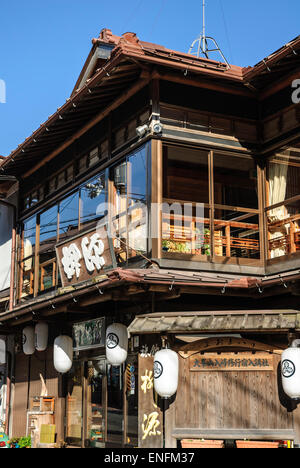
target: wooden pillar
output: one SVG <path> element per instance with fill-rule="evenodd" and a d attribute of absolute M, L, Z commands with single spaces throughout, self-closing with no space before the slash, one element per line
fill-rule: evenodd
<path fill-rule="evenodd" d="M 265 212 L 266 200 L 266 181 L 265 174 L 266 170 L 261 168 L 257 164 L 258 186 L 259 222 L 259 231 L 260 253 L 260 257 L 261 265 L 265 267 L 268 256 L 268 238 L 267 221 L 267 217 Z"/>
<path fill-rule="evenodd" d="M 163 152 L 162 141 L 160 140 L 153 139 L 151 144 L 152 148 L 151 154 L 152 160 L 152 171 L 151 177 L 152 181 L 151 188 L 151 222 L 150 231 L 152 243 L 152 258 L 159 259 L 161 258 L 162 250 L 162 216 L 161 212 L 163 187 L 162 188 L 163 174 Z"/>

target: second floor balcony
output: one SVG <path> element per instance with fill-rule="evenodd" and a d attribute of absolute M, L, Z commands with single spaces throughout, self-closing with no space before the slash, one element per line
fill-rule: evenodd
<path fill-rule="evenodd" d="M 129 154 L 117 163 L 73 188 L 70 194 L 25 219 L 21 226 L 18 248 L 19 271 L 17 288 L 19 300 L 35 297 L 61 285 L 60 275 L 55 248 L 57 244 L 91 230 L 104 223 L 109 227 L 117 265 L 122 267 L 135 266 L 135 261 L 150 259 L 170 268 L 205 269 L 212 265 L 215 272 L 220 269 L 243 274 L 263 275 L 274 269 L 283 271 L 296 267 L 299 261 L 300 243 L 300 183 L 300 162 L 297 145 L 283 149 L 262 163 L 254 155 L 203 149 L 184 145 L 166 144 L 159 140 L 153 140 Z"/>

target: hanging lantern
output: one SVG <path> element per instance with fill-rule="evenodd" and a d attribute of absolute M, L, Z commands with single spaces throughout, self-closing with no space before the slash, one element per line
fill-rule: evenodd
<path fill-rule="evenodd" d="M 127 358 L 128 350 L 128 334 L 127 327 L 122 324 L 115 323 L 109 326 L 106 331 L 106 356 L 108 363 L 114 366 L 119 366 L 125 362 Z"/>
<path fill-rule="evenodd" d="M 64 374 L 68 372 L 71 368 L 73 363 L 73 341 L 71 337 L 65 335 L 61 335 L 56 338 L 54 342 L 54 366 L 57 372 Z"/>
<path fill-rule="evenodd" d="M 35 329 L 35 346 L 38 352 L 39 351 L 44 351 L 47 349 L 48 341 L 48 324 L 44 322 L 40 322 L 36 324 Z"/>
<path fill-rule="evenodd" d="M 34 327 L 30 326 L 23 328 L 23 334 L 22 338 L 23 346 L 23 350 L 24 354 L 29 355 L 30 355 L 34 354 L 35 350 L 35 332 Z"/>
<path fill-rule="evenodd" d="M 179 361 L 177 353 L 169 349 L 162 349 L 155 354 L 154 359 L 154 388 L 158 395 L 164 398 L 169 398 L 175 394 L 177 390 L 178 386 L 179 366 Z"/>
<path fill-rule="evenodd" d="M 290 348 L 286 349 L 282 354 L 281 359 L 281 367 L 282 381 L 283 389 L 286 395 L 293 399 L 300 399 L 300 344 L 300 340 L 294 340 Z"/>

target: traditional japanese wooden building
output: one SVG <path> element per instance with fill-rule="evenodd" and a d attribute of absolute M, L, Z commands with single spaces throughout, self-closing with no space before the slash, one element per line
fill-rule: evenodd
<path fill-rule="evenodd" d="M 191 439 L 208 440 L 225 447 L 239 446 L 239 440 L 261 441 L 288 446 L 300 443 L 300 413 L 296 403 L 286 396 L 281 387 L 280 355 L 300 333 L 299 283 L 300 275 L 300 113 L 295 94 L 299 77 L 300 36 L 253 67 L 243 68 L 196 57 L 140 40 L 133 32 L 118 37 L 105 28 L 93 42 L 92 48 L 70 97 L 53 115 L 0 164 L 0 190 L 12 177 L 18 181 L 19 201 L 13 237 L 12 281 L 0 314 L 0 333 L 14 338 L 14 354 L 8 370 L 9 404 L 7 428 L 12 436 L 38 435 L 40 444 L 51 441 L 51 429 L 58 444 L 83 447 L 182 447 Z M 153 390 L 153 355 L 165 342 L 179 354 L 179 384 L 177 393 L 169 402 L 163 419 L 161 402 Z M 105 329 L 114 322 L 128 326 L 129 345 L 127 362 L 118 368 L 107 364 L 105 350 Z M 60 335 L 73 337 L 73 364 L 70 372 L 59 374 L 53 364 L 53 340 Z M 39 323 L 48 324 L 48 349 L 25 354 L 22 336 Z"/>

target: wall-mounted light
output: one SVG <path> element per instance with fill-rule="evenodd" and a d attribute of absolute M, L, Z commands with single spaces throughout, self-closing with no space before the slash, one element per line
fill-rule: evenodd
<path fill-rule="evenodd" d="M 106 356 L 108 363 L 114 366 L 120 366 L 126 361 L 128 352 L 128 334 L 127 327 L 124 325 L 119 323 L 115 323 L 107 327 L 106 334 Z"/>
<path fill-rule="evenodd" d="M 23 345 L 23 350 L 24 354 L 29 355 L 30 355 L 34 354 L 35 350 L 35 330 L 33 326 L 28 326 L 23 329 L 22 337 Z"/>
<path fill-rule="evenodd" d="M 71 337 L 64 335 L 60 335 L 55 339 L 54 344 L 54 353 L 53 357 L 54 361 L 54 367 L 56 371 L 63 374 L 68 372 L 72 368 L 73 360 L 73 341 Z"/>
<path fill-rule="evenodd" d="M 44 322 L 38 322 L 35 327 L 35 346 L 37 351 L 44 351 L 47 349 L 48 343 L 48 324 Z"/>
<path fill-rule="evenodd" d="M 300 339 L 293 341 L 291 346 L 282 353 L 281 360 L 281 366 L 282 384 L 285 394 L 291 398 L 296 400 L 300 399 Z"/>
<path fill-rule="evenodd" d="M 136 128 L 136 132 L 139 138 L 141 138 L 146 135 L 146 134 L 149 130 L 149 126 L 146 124 L 141 126 L 140 126 Z"/>
<path fill-rule="evenodd" d="M 166 348 L 159 351 L 155 354 L 154 359 L 154 386 L 156 393 L 164 399 L 172 397 L 177 391 L 178 386 L 179 368 L 179 363 L 178 354 L 170 349 Z"/>

